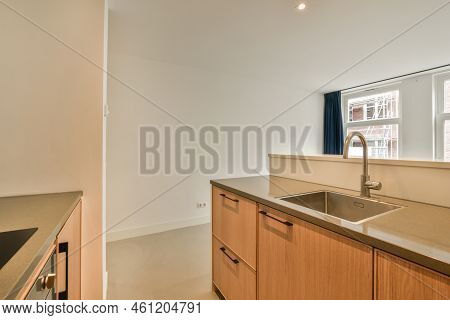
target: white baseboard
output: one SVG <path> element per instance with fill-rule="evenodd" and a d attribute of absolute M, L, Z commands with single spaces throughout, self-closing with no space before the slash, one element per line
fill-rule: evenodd
<path fill-rule="evenodd" d="M 210 223 L 210 216 L 202 216 L 204 217 L 193 218 L 182 220 L 172 221 L 164 223 L 157 224 L 134 228 L 116 231 L 108 232 L 106 238 L 106 242 L 112 242 L 131 238 L 153 234 L 187 227 L 205 224 Z"/>

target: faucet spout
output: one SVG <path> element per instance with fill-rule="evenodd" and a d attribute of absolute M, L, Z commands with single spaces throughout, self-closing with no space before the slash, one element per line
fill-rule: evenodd
<path fill-rule="evenodd" d="M 352 141 L 354 137 L 358 137 L 361 142 L 363 149 L 363 174 L 364 176 L 368 176 L 368 146 L 367 141 L 362 133 L 356 131 L 351 133 L 346 137 L 344 145 L 343 158 L 348 160 L 349 156 L 349 149 L 351 142 Z"/>
<path fill-rule="evenodd" d="M 358 137 L 361 142 L 363 149 L 363 173 L 361 176 L 361 196 L 370 197 L 370 190 L 372 189 L 376 190 L 380 190 L 382 186 L 380 182 L 374 182 L 370 181 L 370 177 L 368 173 L 368 146 L 367 141 L 362 133 L 358 132 L 352 132 L 346 137 L 344 145 L 343 156 L 344 160 L 349 158 L 349 150 L 351 142 L 353 138 Z"/>

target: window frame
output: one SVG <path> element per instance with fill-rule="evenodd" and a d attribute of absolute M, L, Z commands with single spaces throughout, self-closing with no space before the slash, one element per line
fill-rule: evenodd
<path fill-rule="evenodd" d="M 450 72 L 446 71 L 447 72 L 440 73 L 433 75 L 433 87 L 434 103 L 433 110 L 434 108 L 435 128 L 435 160 L 441 161 L 445 161 L 444 147 L 445 141 L 445 134 L 444 130 L 446 121 L 450 121 L 450 112 L 444 113 L 445 107 L 444 85 L 446 81 L 450 81 Z"/>
<path fill-rule="evenodd" d="M 396 158 L 387 158 L 385 159 L 397 160 L 402 158 L 402 145 L 403 147 L 402 138 L 402 98 L 401 81 L 389 84 L 367 87 L 363 89 L 352 91 L 343 91 L 341 94 L 341 108 L 343 115 L 343 124 L 344 136 L 347 136 L 347 131 L 349 128 L 370 126 L 383 125 L 397 125 L 398 129 L 398 153 Z M 368 120 L 349 122 L 349 115 L 348 100 L 389 92 L 392 91 L 399 91 L 398 100 L 398 118 Z"/>

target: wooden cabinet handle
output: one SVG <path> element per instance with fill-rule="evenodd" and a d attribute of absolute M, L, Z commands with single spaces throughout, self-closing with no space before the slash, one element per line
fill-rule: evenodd
<path fill-rule="evenodd" d="M 227 196 L 225 195 L 227 194 L 220 194 L 220 196 L 224 197 L 224 198 L 234 202 L 237 203 L 240 201 L 237 199 L 233 199 Z"/>
<path fill-rule="evenodd" d="M 228 253 L 227 255 L 226 249 L 225 247 L 221 247 L 220 249 L 234 264 L 238 264 L 239 262 L 239 260 L 237 259 L 233 259 Z"/>
<path fill-rule="evenodd" d="M 294 224 L 288 221 L 283 221 L 272 216 L 267 213 L 268 212 L 263 211 L 259 211 L 259 213 L 278 222 L 283 224 L 289 227 L 292 227 L 293 225 Z"/>

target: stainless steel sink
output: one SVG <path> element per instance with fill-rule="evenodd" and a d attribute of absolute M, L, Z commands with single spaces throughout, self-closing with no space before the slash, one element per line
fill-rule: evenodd
<path fill-rule="evenodd" d="M 313 210 L 354 223 L 359 223 L 375 217 L 381 214 L 384 214 L 403 207 L 400 206 L 363 198 L 350 196 L 338 193 L 325 191 L 311 193 L 281 198 L 281 200 L 312 209 Z"/>

